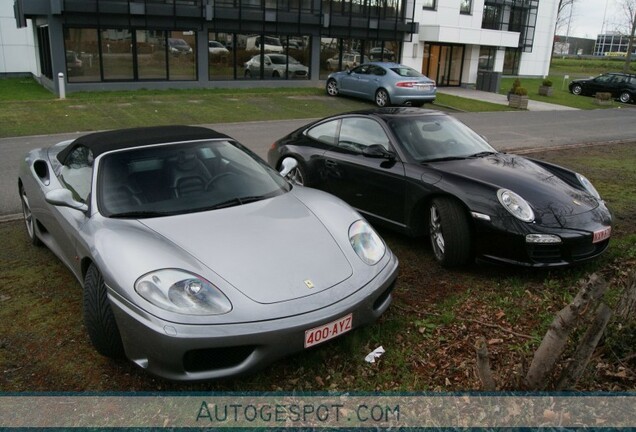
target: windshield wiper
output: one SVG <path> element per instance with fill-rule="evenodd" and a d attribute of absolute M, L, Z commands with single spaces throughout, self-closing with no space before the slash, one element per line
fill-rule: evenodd
<path fill-rule="evenodd" d="M 489 151 L 483 151 L 471 155 L 468 157 L 473 158 L 478 158 L 488 156 L 494 154 L 498 153 L 497 152 Z"/>
<path fill-rule="evenodd" d="M 108 216 L 111 218 L 146 218 L 166 216 L 171 215 L 172 213 L 152 211 L 131 211 L 125 212 L 115 213 Z"/>
<path fill-rule="evenodd" d="M 267 197 L 263 195 L 259 195 L 255 196 L 238 197 L 227 200 L 214 205 L 205 210 L 212 210 L 230 207 L 240 205 L 246 204 L 252 202 L 259 201 Z"/>
<path fill-rule="evenodd" d="M 421 161 L 422 162 L 419 163 L 424 164 L 432 162 L 446 161 L 459 160 L 463 160 L 467 158 L 467 156 L 448 156 L 446 157 L 434 158 Z"/>

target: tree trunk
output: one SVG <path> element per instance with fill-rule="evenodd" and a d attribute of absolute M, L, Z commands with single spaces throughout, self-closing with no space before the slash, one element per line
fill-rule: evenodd
<path fill-rule="evenodd" d="M 577 349 L 573 356 L 572 361 L 561 377 L 557 386 L 557 390 L 573 390 L 584 371 L 609 321 L 612 313 L 611 309 L 603 303 L 600 303 L 594 321 L 590 324 Z"/>
<path fill-rule="evenodd" d="M 636 320 L 636 271 L 632 271 L 629 275 L 627 280 L 627 284 L 618 302 L 615 313 L 616 318 L 623 323 L 627 323 Z"/>
<path fill-rule="evenodd" d="M 526 377 L 527 386 L 532 390 L 539 390 L 545 388 L 547 378 L 566 346 L 569 334 L 575 327 L 579 320 L 591 306 L 591 304 L 599 299 L 607 289 L 607 283 L 596 275 L 592 274 L 587 281 L 583 282 L 580 290 L 572 302 L 557 313 L 541 343 L 536 351 Z"/>
<path fill-rule="evenodd" d="M 482 389 L 486 391 L 492 391 L 496 390 L 496 385 L 492 375 L 492 373 L 489 362 L 489 358 L 487 346 L 487 343 L 484 337 L 478 337 L 475 346 L 477 357 L 477 373 L 482 384 Z"/>

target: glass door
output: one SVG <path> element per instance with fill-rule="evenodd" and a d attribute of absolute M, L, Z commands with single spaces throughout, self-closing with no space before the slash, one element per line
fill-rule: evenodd
<path fill-rule="evenodd" d="M 430 78 L 435 80 L 438 86 L 458 86 L 461 84 L 464 49 L 464 45 L 436 44 L 430 44 L 426 43 L 424 49 L 424 55 L 422 67 L 422 72 Z"/>

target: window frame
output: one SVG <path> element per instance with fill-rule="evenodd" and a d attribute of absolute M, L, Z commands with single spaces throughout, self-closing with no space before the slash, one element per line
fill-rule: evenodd
<path fill-rule="evenodd" d="M 437 0 L 424 0 L 422 7 L 423 10 L 436 10 L 437 4 Z"/>

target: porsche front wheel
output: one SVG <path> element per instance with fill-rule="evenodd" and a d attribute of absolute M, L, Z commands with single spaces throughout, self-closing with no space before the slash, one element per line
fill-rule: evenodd
<path fill-rule="evenodd" d="M 86 274 L 84 287 L 83 302 L 84 323 L 91 341 L 96 350 L 101 354 L 107 357 L 114 358 L 121 358 L 124 354 L 124 350 L 120 335 L 110 303 L 108 299 L 106 286 L 100 272 L 95 265 L 91 264 Z"/>
<path fill-rule="evenodd" d="M 470 230 L 466 213 L 459 203 L 449 198 L 435 198 L 429 206 L 429 232 L 431 244 L 436 260 L 444 267 L 455 267 L 467 264 L 471 255 L 470 238 Z"/>
<path fill-rule="evenodd" d="M 23 216 L 28 236 L 30 240 L 33 245 L 38 246 L 42 244 L 40 240 L 37 235 L 36 228 L 36 221 L 31 209 L 28 198 L 25 191 L 23 187 L 20 187 L 20 195 L 23 213 Z"/>

